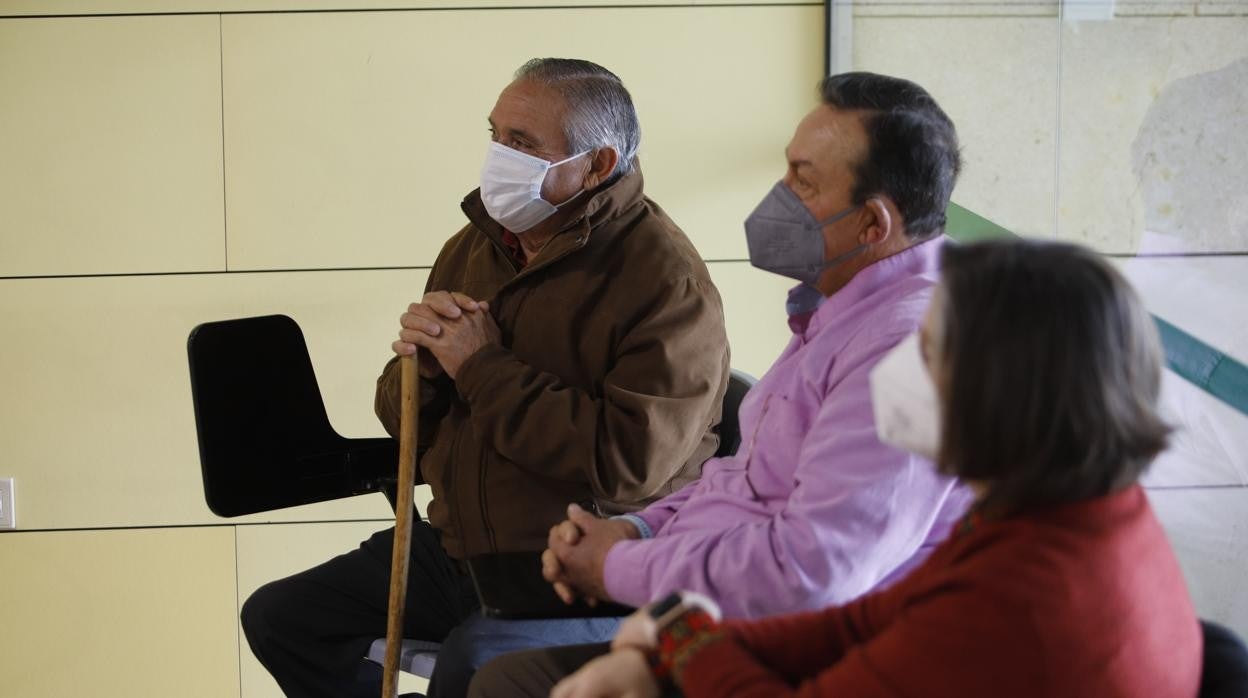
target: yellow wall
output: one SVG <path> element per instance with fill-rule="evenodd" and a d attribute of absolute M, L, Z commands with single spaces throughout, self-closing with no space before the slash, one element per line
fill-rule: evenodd
<path fill-rule="evenodd" d="M 6 696 L 278 696 L 279 690 L 239 640 L 237 607 L 255 587 L 343 551 L 387 523 L 388 505 L 377 495 L 224 521 L 203 504 L 185 355 L 186 335 L 198 322 L 280 312 L 295 317 L 305 332 L 331 420 L 348 437 L 381 435 L 371 410 L 373 380 L 386 357 L 398 312 L 422 290 L 426 272 L 443 240 L 462 224 L 457 202 L 475 183 L 487 141 L 484 118 L 515 67 L 534 55 L 568 55 L 596 60 L 619 73 L 633 92 L 643 126 L 642 159 L 648 190 L 695 239 L 725 297 L 735 366 L 758 375 L 788 338 L 780 310 L 787 283 L 748 266 L 740 221 L 783 171 L 782 149 L 798 119 L 814 103 L 823 41 L 820 6 L 514 9 L 525 2 L 469 2 L 492 10 L 293 13 L 288 10 L 335 8 L 335 2 L 58 2 L 59 13 L 105 15 L 41 17 L 48 4 L 0 0 L 0 387 L 0 477 L 16 478 L 19 531 L 0 534 L 0 669 Z M 452 8 L 463 2 L 380 3 L 371 7 Z"/>
<path fill-rule="evenodd" d="M 16 698 L 61 698 L 78 695 L 109 696 L 179 696 L 209 698 L 237 695 L 239 679 L 235 609 L 234 531 L 228 527 L 207 528 L 114 530 L 64 532 L 10 533 L 0 536 L 0 600 L 4 630 L 0 634 L 0 669 L 4 695 Z"/>

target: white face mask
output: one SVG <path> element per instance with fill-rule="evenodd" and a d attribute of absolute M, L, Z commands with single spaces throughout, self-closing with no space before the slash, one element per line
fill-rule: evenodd
<path fill-rule="evenodd" d="M 938 454 L 941 422 L 939 404 L 933 380 L 926 367 L 920 352 L 919 335 L 915 333 L 905 339 L 886 355 L 872 370 L 869 377 L 876 431 L 881 442 L 916 454 L 934 461 Z"/>
<path fill-rule="evenodd" d="M 522 233 L 534 227 L 554 214 L 559 207 L 573 200 L 582 193 L 583 189 L 558 206 L 552 204 L 541 197 L 541 189 L 548 171 L 553 168 L 585 155 L 591 151 L 585 151 L 555 163 L 507 147 L 492 141 L 481 174 L 480 192 L 483 203 L 490 216 L 506 229 L 514 233 Z"/>

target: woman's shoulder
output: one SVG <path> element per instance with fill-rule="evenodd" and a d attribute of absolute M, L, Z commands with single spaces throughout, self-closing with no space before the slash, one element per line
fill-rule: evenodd
<path fill-rule="evenodd" d="M 1006 635 L 1054 672 L 1061 668 L 1086 678 L 1090 685 L 1121 686 L 1125 682 L 1139 687 L 1139 677 L 1121 670 L 1120 662 L 1105 663 L 1106 657 L 1121 657 L 1132 666 L 1168 666 L 1190 672 L 1193 657 L 1199 657 L 1199 641 L 1196 617 L 1177 560 L 1143 493 L 1134 488 L 1093 501 L 984 524 L 954 540 L 948 560 L 948 579 L 957 581 L 966 592 L 968 618 Z"/>

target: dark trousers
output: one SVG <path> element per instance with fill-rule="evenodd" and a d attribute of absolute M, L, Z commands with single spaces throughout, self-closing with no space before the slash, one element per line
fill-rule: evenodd
<path fill-rule="evenodd" d="M 377 698 L 381 688 L 381 668 L 364 658 L 371 643 L 386 634 L 389 581 L 394 530 L 390 529 L 375 534 L 356 549 L 303 572 L 265 585 L 250 596 L 241 610 L 242 625 L 250 647 L 287 696 L 294 698 Z M 443 550 L 437 532 L 420 520 L 414 521 L 405 611 L 404 637 L 441 643 L 451 631 L 479 607 L 470 579 Z"/>
<path fill-rule="evenodd" d="M 467 698 L 546 698 L 557 683 L 564 678 L 569 676 L 594 659 L 610 652 L 610 643 L 588 643 L 514 652 L 500 656 L 484 664 L 473 676 Z M 682 692 L 669 684 L 661 689 L 661 698 L 682 698 Z"/>
<path fill-rule="evenodd" d="M 577 670 L 589 661 L 610 651 L 610 643 L 595 643 L 530 650 L 505 654 L 487 663 L 477 671 L 471 682 L 468 698 L 546 698 L 557 683 Z"/>

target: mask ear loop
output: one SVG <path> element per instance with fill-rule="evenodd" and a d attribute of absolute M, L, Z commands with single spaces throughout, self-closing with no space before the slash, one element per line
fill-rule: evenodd
<path fill-rule="evenodd" d="M 577 192 L 563 202 L 556 204 L 552 204 L 556 210 L 560 209 L 566 205 L 570 203 L 582 195 L 586 190 L 583 188 Z"/>
<path fill-rule="evenodd" d="M 817 222 L 816 226 L 819 230 L 844 218 L 863 207 L 863 204 L 857 204 L 851 206 L 822 222 Z"/>
<path fill-rule="evenodd" d="M 863 243 L 837 256 L 830 260 L 826 260 L 815 268 L 821 272 L 831 267 L 835 267 L 848 260 L 864 252 L 870 245 Z M 817 224 L 820 232 L 825 227 L 841 220 L 863 207 L 863 204 L 856 204 L 836 214 L 824 221 Z"/>
<path fill-rule="evenodd" d="M 553 168 L 595 151 L 595 149 L 590 149 L 569 157 L 556 163 L 552 163 L 547 169 L 547 172 Z M 557 210 L 568 204 L 576 199 L 587 191 L 583 186 L 577 192 L 563 202 L 556 204 L 552 204 Z"/>
<path fill-rule="evenodd" d="M 562 160 L 549 164 L 547 170 L 552 169 L 559 166 L 583 156 L 595 150 L 591 148 L 591 149 L 583 151 Z"/>

